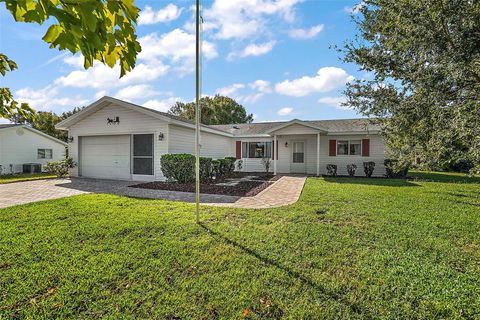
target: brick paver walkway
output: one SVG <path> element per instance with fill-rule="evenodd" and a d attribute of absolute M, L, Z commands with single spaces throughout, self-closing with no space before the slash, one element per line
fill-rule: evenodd
<path fill-rule="evenodd" d="M 191 202 L 195 202 L 195 193 L 190 193 L 173 191 L 130 188 L 128 187 L 136 182 L 128 181 L 118 181 L 94 179 L 82 179 L 74 178 L 72 179 L 54 179 L 30 181 L 6 184 L 0 184 L 0 208 L 21 204 L 65 197 L 81 194 L 92 193 L 103 193 L 155 199 L 163 199 L 176 201 Z M 303 188 L 306 179 L 305 177 L 283 176 L 272 185 L 254 197 L 242 197 L 202 194 L 201 197 L 202 204 L 218 206 L 228 206 L 240 208 L 264 208 L 284 206 L 293 203 L 297 201 Z"/>

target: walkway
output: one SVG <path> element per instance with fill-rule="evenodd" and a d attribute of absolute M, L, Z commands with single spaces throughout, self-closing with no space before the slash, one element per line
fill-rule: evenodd
<path fill-rule="evenodd" d="M 94 193 L 114 194 L 124 196 L 187 202 L 195 202 L 195 193 L 160 190 L 130 188 L 129 186 L 137 183 L 130 181 L 119 181 L 81 178 L 73 178 L 71 179 L 59 179 L 39 180 L 4 184 L 0 184 L 0 208 L 16 205 L 83 194 Z M 240 197 L 219 195 L 201 194 L 201 204 L 217 206 L 224 206 L 240 208 L 267 208 L 278 207 L 294 203 L 299 199 L 306 177 L 283 176 L 272 185 L 254 197 Z"/>

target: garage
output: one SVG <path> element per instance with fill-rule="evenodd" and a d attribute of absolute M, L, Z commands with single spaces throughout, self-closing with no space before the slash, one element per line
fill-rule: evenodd
<path fill-rule="evenodd" d="M 112 135 L 108 136 L 94 136 L 80 137 L 80 148 L 79 175 L 86 177 L 90 177 L 108 179 L 119 179 L 126 180 L 131 179 L 130 151 L 131 140 L 130 135 Z"/>

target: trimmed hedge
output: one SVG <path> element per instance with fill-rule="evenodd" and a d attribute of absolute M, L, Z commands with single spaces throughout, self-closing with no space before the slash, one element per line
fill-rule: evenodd
<path fill-rule="evenodd" d="M 329 176 L 333 176 L 334 178 L 337 174 L 337 165 L 333 164 L 327 164 L 326 168 L 327 170 L 327 175 Z"/>
<path fill-rule="evenodd" d="M 364 170 L 364 174 L 365 172 L 366 177 L 370 178 L 373 174 L 375 167 L 375 162 L 371 161 L 367 162 L 364 162 L 363 164 Z"/>
<path fill-rule="evenodd" d="M 190 154 L 165 154 L 161 156 L 161 167 L 163 174 L 168 181 L 175 181 L 181 183 L 195 182 L 195 156 Z M 207 182 L 211 180 L 213 176 L 218 177 L 232 174 L 235 168 L 235 164 L 236 158 L 230 157 L 222 159 L 212 160 L 212 158 L 206 157 L 200 157 L 200 178 L 201 182 Z"/>

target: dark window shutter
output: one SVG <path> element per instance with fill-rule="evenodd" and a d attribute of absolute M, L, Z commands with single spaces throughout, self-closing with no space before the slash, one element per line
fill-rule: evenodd
<path fill-rule="evenodd" d="M 237 159 L 241 159 L 241 145 L 242 147 L 241 141 L 236 141 L 236 157 Z"/>
<path fill-rule="evenodd" d="M 336 140 L 329 140 L 329 156 L 336 156 L 336 147 L 337 145 Z"/>
<path fill-rule="evenodd" d="M 273 139 L 272 144 L 272 160 L 275 160 L 276 159 L 275 155 L 276 149 L 275 145 L 275 141 Z"/>
<path fill-rule="evenodd" d="M 370 155 L 370 139 L 363 139 L 362 142 L 362 156 L 367 157 L 371 156 Z"/>
<path fill-rule="evenodd" d="M 276 142 L 275 153 L 276 151 L 276 160 L 280 159 L 278 157 L 279 152 L 278 147 L 278 139 Z"/>

